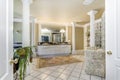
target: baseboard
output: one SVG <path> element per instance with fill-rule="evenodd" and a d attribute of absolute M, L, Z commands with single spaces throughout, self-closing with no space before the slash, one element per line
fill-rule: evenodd
<path fill-rule="evenodd" d="M 73 53 L 71 54 L 75 54 L 84 55 L 84 50 L 76 50 L 71 52 Z"/>

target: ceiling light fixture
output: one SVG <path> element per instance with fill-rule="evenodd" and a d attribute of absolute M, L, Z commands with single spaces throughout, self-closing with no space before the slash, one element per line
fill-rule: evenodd
<path fill-rule="evenodd" d="M 95 1 L 96 0 L 84 0 L 83 5 L 89 5 Z"/>

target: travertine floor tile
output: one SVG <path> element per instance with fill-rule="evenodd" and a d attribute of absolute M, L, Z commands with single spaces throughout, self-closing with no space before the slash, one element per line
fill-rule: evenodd
<path fill-rule="evenodd" d="M 31 68 L 30 75 L 26 76 L 25 80 L 104 80 L 106 79 L 96 76 L 92 76 L 85 73 L 85 71 L 84 62 L 70 63 L 72 64 L 59 65 L 50 67 L 38 68 L 35 67 L 36 62 L 33 63 L 35 64 L 30 64 L 32 65 L 30 66 L 35 68 Z M 76 57 L 78 58 L 82 58 L 81 55 L 80 57 Z M 77 56 L 79 56 L 78 54 Z"/>

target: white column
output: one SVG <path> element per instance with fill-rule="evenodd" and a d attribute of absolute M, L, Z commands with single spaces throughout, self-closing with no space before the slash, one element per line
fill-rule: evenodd
<path fill-rule="evenodd" d="M 63 42 L 64 33 L 61 33 L 61 42 Z"/>
<path fill-rule="evenodd" d="M 75 24 L 76 23 L 72 22 L 72 55 L 75 51 Z"/>
<path fill-rule="evenodd" d="M 68 41 L 68 26 L 67 24 L 65 28 L 66 28 L 65 32 L 66 31 L 65 35 L 66 34 L 65 38 L 67 39 L 65 39 L 67 43 Z"/>
<path fill-rule="evenodd" d="M 23 47 L 28 46 L 30 46 L 30 6 L 31 0 L 22 0 L 23 9 L 22 13 L 23 11 L 23 20 L 22 33 L 22 45 Z M 27 67 L 26 74 L 30 74 L 30 66 L 28 65 Z"/>
<path fill-rule="evenodd" d="M 31 28 L 30 33 L 31 33 L 30 37 L 31 35 L 31 40 L 30 38 L 31 42 L 31 46 L 34 46 L 35 44 L 35 18 L 31 17 L 31 27 L 30 25 Z"/>
<path fill-rule="evenodd" d="M 30 21 L 31 19 L 31 24 L 30 28 L 31 26 L 30 31 L 30 36 L 31 40 L 30 38 L 31 42 L 30 44 L 32 45 L 30 46 L 35 46 L 36 44 L 36 39 L 35 26 L 36 19 L 33 17 L 31 17 Z M 33 56 L 36 56 L 36 49 L 34 48 L 32 48 L 33 54 Z"/>
<path fill-rule="evenodd" d="M 23 48 L 25 46 L 30 46 L 30 0 L 22 0 L 23 8 L 23 20 L 22 33 L 22 44 Z"/>
<path fill-rule="evenodd" d="M 95 47 L 95 14 L 98 12 L 94 10 L 90 10 L 92 11 L 88 12 L 88 14 L 90 17 L 90 47 Z"/>

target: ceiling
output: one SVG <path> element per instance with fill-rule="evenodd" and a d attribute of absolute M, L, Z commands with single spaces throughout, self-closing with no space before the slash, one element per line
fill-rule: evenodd
<path fill-rule="evenodd" d="M 43 24 L 41 25 L 42 29 L 46 28 L 50 30 L 58 30 L 65 29 L 65 26 L 61 25 L 57 25 L 53 24 L 55 25 L 51 24 Z"/>
<path fill-rule="evenodd" d="M 89 16 L 87 14 L 90 10 L 94 10 L 93 9 L 98 11 L 98 13 L 96 15 L 96 19 L 100 18 L 103 12 L 104 12 L 105 4 L 105 0 L 95 0 L 92 4 L 85 6 L 87 5 L 83 5 L 83 1 L 85 0 L 33 0 L 33 2 L 30 6 L 30 15 L 36 18 L 41 22 L 49 22 L 64 23 L 75 22 L 80 23 L 82 23 L 80 24 L 85 23 L 89 21 Z M 14 0 L 14 17 L 20 17 L 22 13 L 22 4 L 21 0 Z"/>

